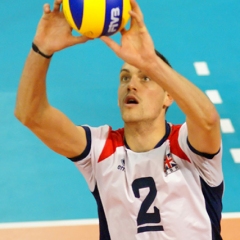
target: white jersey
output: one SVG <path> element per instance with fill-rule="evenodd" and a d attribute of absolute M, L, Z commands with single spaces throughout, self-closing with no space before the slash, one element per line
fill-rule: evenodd
<path fill-rule="evenodd" d="M 220 223 L 222 206 L 223 178 L 221 163 L 221 149 L 217 154 L 210 156 L 202 154 L 193 149 L 187 140 L 187 125 L 171 125 L 166 123 L 166 134 L 154 149 L 147 152 L 133 152 L 126 144 L 124 140 L 124 129 L 114 131 L 107 125 L 96 128 L 85 126 L 88 142 L 86 149 L 81 156 L 71 159 L 84 176 L 91 191 L 97 200 L 100 226 L 100 240 L 111 240 L 184 240 L 188 239 L 201 240 L 220 240 Z"/>

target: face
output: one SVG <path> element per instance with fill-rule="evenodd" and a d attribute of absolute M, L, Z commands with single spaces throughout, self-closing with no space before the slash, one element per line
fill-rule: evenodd
<path fill-rule="evenodd" d="M 167 92 L 166 92 L 154 81 L 149 78 L 142 72 L 138 69 L 131 65 L 125 63 L 122 68 L 120 74 L 120 83 L 118 91 L 118 96 L 119 106 L 121 111 L 122 117 L 125 123 L 131 123 L 144 121 L 165 120 L 165 107 L 163 106 L 168 106 L 169 101 Z"/>

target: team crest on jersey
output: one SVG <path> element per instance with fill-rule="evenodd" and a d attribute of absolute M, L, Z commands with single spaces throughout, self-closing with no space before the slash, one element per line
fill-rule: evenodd
<path fill-rule="evenodd" d="M 165 157 L 164 160 L 164 171 L 166 175 L 166 176 L 178 170 L 179 168 L 177 164 L 173 159 L 172 154 L 169 152 L 168 152 Z"/>

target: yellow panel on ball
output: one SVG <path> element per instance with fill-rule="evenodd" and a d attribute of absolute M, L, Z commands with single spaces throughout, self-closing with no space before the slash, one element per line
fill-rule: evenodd
<path fill-rule="evenodd" d="M 82 34 L 91 38 L 96 38 L 100 36 L 103 30 L 105 19 L 106 4 L 106 0 L 84 0 L 84 8 L 82 25 L 79 31 Z"/>

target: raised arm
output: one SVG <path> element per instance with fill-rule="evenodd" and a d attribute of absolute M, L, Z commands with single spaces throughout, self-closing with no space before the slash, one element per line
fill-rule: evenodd
<path fill-rule="evenodd" d="M 43 56 L 32 49 L 31 49 L 26 61 L 20 81 L 17 97 L 15 112 L 15 116 L 26 126 L 32 131 L 49 147 L 58 153 L 67 157 L 73 157 L 79 155 L 84 149 L 86 145 L 86 139 L 85 132 L 82 127 L 77 127 L 61 112 L 50 105 L 47 98 L 46 89 L 46 77 L 51 59 Z M 86 42 L 89 39 L 83 36 L 75 37 L 71 34 L 71 29 L 65 19 L 63 14 L 60 9 L 62 0 L 55 0 L 53 10 L 51 10 L 49 4 L 45 4 L 43 8 L 44 10 L 43 15 L 39 23 L 33 42 L 44 55 L 50 56 L 56 52 L 73 45 Z"/>
<path fill-rule="evenodd" d="M 108 37 L 101 37 L 102 40 L 121 58 L 126 62 L 136 67 L 144 72 L 151 79 L 155 81 L 165 90 L 171 95 L 186 116 L 186 121 L 188 129 L 188 139 L 191 145 L 197 150 L 204 153 L 213 154 L 219 150 L 221 142 L 220 125 L 219 116 L 214 106 L 204 93 L 187 79 L 172 69 L 159 58 L 156 56 L 152 39 L 143 21 L 143 15 L 138 5 L 135 0 L 131 0 L 132 9 L 131 13 L 131 25 L 129 30 L 122 30 L 121 35 L 122 33 L 121 46 Z"/>
<path fill-rule="evenodd" d="M 221 141 L 220 124 L 220 119 L 218 114 L 214 106 L 205 94 L 198 88 L 188 80 L 166 65 L 164 62 L 157 60 L 155 64 L 150 69 L 146 71 L 151 78 L 156 80 L 175 100 L 177 104 L 180 108 L 186 115 L 186 121 L 188 129 L 188 139 L 190 143 L 196 150 L 200 152 L 209 154 L 213 154 L 217 153 L 220 148 Z"/>

